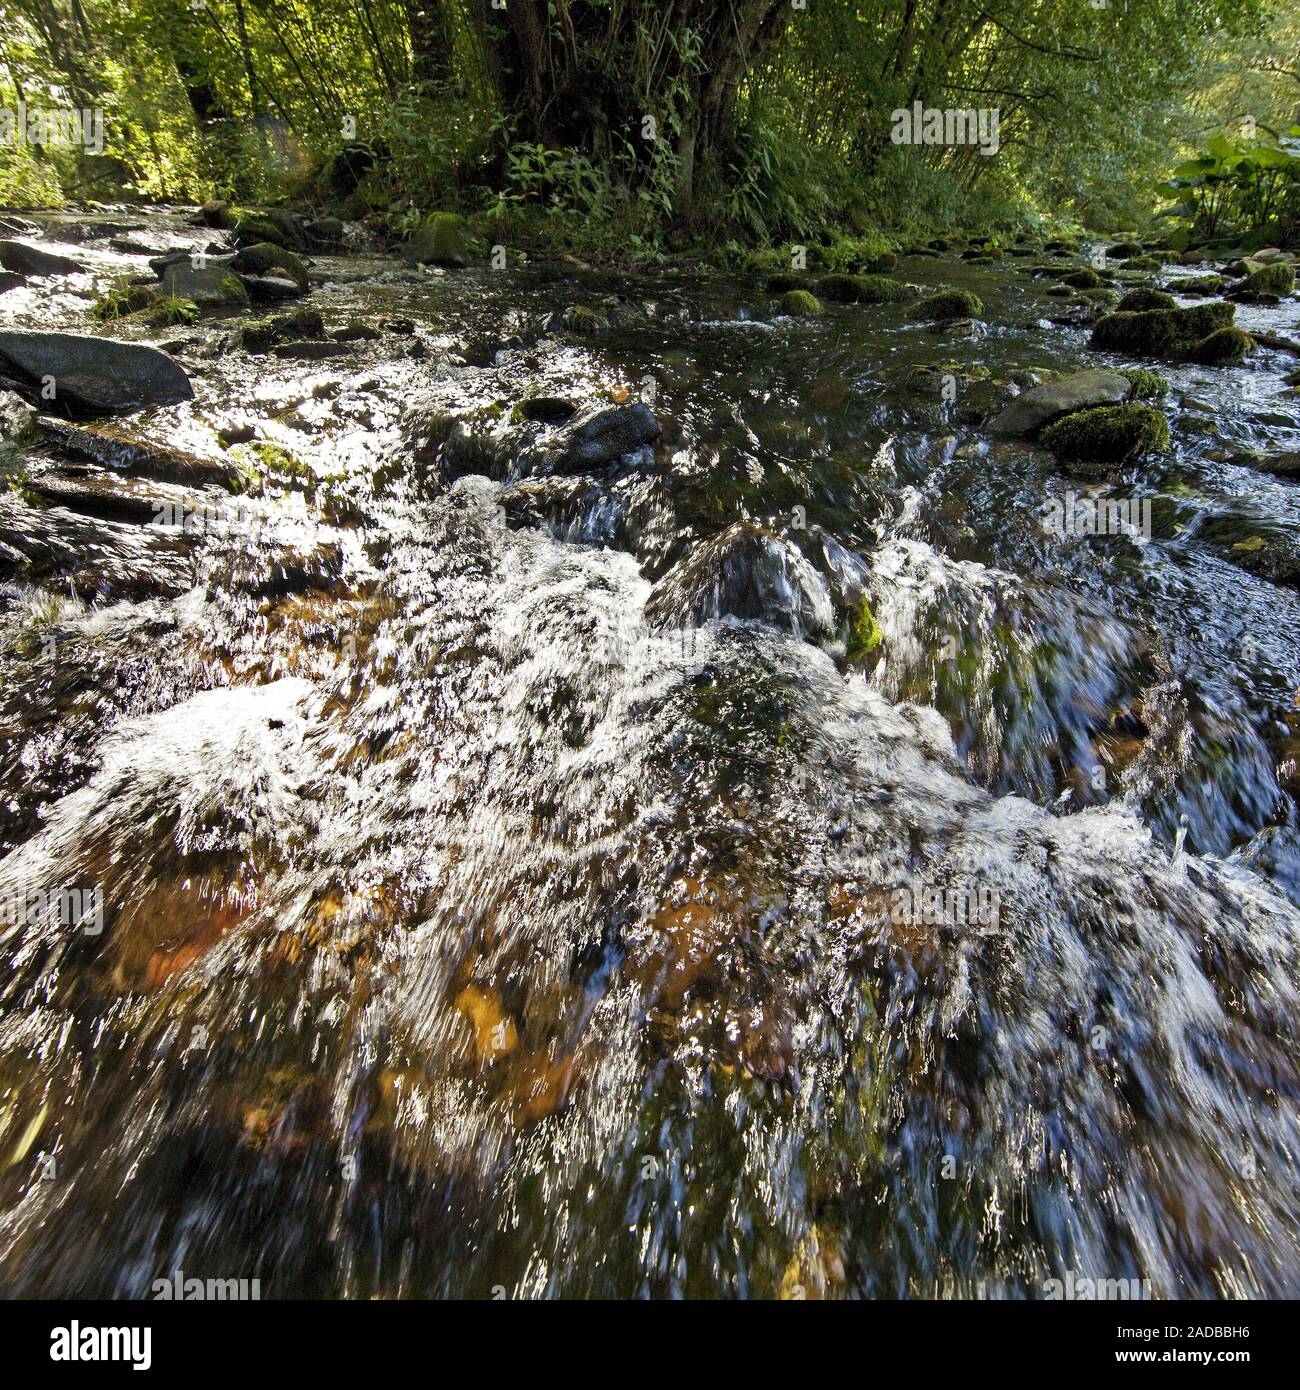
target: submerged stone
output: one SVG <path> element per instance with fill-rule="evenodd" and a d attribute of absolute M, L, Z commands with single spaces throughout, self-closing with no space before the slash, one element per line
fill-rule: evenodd
<path fill-rule="evenodd" d="M 736 523 L 682 560 L 657 583 L 646 605 L 646 620 L 655 628 L 693 627 L 725 616 L 759 620 L 802 636 L 829 637 L 833 628 L 833 612 L 827 583 L 792 543 L 753 523 Z"/>

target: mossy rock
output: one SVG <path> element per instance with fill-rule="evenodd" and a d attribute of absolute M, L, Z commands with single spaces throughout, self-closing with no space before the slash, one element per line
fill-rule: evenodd
<path fill-rule="evenodd" d="M 1086 267 L 1082 267 L 1070 273 L 1063 277 L 1063 284 L 1078 289 L 1087 289 L 1096 288 L 1102 285 L 1101 277 L 1093 269 Z"/>
<path fill-rule="evenodd" d="M 1104 286 L 1082 290 L 1079 297 L 1090 303 L 1097 305 L 1104 305 L 1110 307 L 1117 307 L 1120 301 L 1120 296 L 1117 291 L 1108 287 Z"/>
<path fill-rule="evenodd" d="M 1189 360 L 1202 365 L 1224 365 L 1241 362 L 1255 347 L 1254 339 L 1244 332 L 1234 327 L 1226 327 L 1217 330 L 1198 343 L 1189 355 Z"/>
<path fill-rule="evenodd" d="M 912 310 L 911 317 L 918 320 L 929 322 L 981 317 L 983 313 L 982 301 L 972 292 L 964 289 L 950 289 L 927 297 L 919 301 Z"/>
<path fill-rule="evenodd" d="M 1123 296 L 1117 307 L 1120 312 L 1131 313 L 1178 308 L 1175 298 L 1166 292 L 1151 288 L 1139 288 L 1130 291 Z"/>
<path fill-rule="evenodd" d="M 1124 260 L 1141 255 L 1144 249 L 1140 243 L 1129 241 L 1123 241 L 1107 247 L 1106 254 L 1108 258 Z"/>
<path fill-rule="evenodd" d="M 886 251 L 869 258 L 864 268 L 868 273 L 875 274 L 892 271 L 897 267 L 898 259 L 897 254 L 891 251 Z"/>
<path fill-rule="evenodd" d="M 1157 373 L 1145 369 L 1131 368 L 1119 370 L 1119 374 L 1129 380 L 1131 384 L 1130 397 L 1135 400 L 1144 400 L 1162 397 L 1168 393 L 1168 383 Z"/>
<path fill-rule="evenodd" d="M 192 301 L 203 309 L 246 308 L 249 304 L 248 292 L 239 278 L 223 265 L 208 265 L 195 267 L 189 259 L 183 259 L 168 266 L 162 275 L 162 291 L 166 296 Z"/>
<path fill-rule="evenodd" d="M 254 275 L 264 275 L 274 269 L 279 269 L 304 292 L 308 287 L 308 274 L 305 266 L 299 257 L 282 247 L 271 242 L 261 242 L 239 250 L 234 260 L 233 267 L 238 272 Z"/>
<path fill-rule="evenodd" d="M 835 274 L 822 277 L 816 284 L 815 288 L 818 296 L 823 300 L 834 303 L 858 303 L 860 299 L 860 282 L 863 277 L 846 274 Z"/>
<path fill-rule="evenodd" d="M 794 274 L 778 274 L 767 278 L 766 287 L 768 293 L 777 295 L 803 288 L 806 283 L 806 277 Z"/>
<path fill-rule="evenodd" d="M 810 291 L 799 289 L 786 291 L 780 298 L 781 312 L 792 317 L 819 317 L 823 311 L 821 302 Z"/>
<path fill-rule="evenodd" d="M 1244 298 L 1280 298 L 1293 293 L 1295 285 L 1295 268 L 1287 263 L 1276 262 L 1263 265 L 1249 273 L 1237 293 Z"/>
<path fill-rule="evenodd" d="M 1183 308 L 1169 308 L 1138 312 L 1123 311 L 1102 317 L 1094 327 L 1090 345 L 1094 348 L 1171 358 L 1184 357 L 1204 339 L 1219 329 L 1231 326 L 1235 311 L 1234 305 L 1223 301 L 1212 301 L 1204 304 Z"/>
<path fill-rule="evenodd" d="M 1170 434 L 1167 421 L 1161 412 L 1147 405 L 1129 403 L 1121 405 L 1097 407 L 1076 412 L 1047 427 L 1040 436 L 1042 444 L 1058 457 L 1066 460 L 1101 464 L 1122 463 L 1149 453 L 1166 452 L 1170 445 Z"/>
<path fill-rule="evenodd" d="M 1055 239 L 1045 242 L 1043 248 L 1046 253 L 1075 253 L 1078 249 L 1078 243 L 1071 239 Z"/>
<path fill-rule="evenodd" d="M 244 209 L 231 209 L 230 221 L 236 246 L 240 247 L 256 245 L 262 242 L 299 248 L 302 244 L 301 234 L 296 220 L 289 212 L 279 209 L 267 209 L 259 211 Z"/>
<path fill-rule="evenodd" d="M 1210 296 L 1223 294 L 1229 287 L 1229 282 L 1221 276 L 1213 275 L 1206 275 L 1186 278 L 1175 283 L 1173 287 L 1181 294 Z"/>
<path fill-rule="evenodd" d="M 1123 262 L 1124 268 L 1130 270 L 1159 270 L 1164 263 L 1160 258 L 1150 255 L 1137 255 L 1129 258 Z"/>
<path fill-rule="evenodd" d="M 824 277 L 817 283 L 816 288 L 820 297 L 831 302 L 846 303 L 879 304 L 898 302 L 912 297 L 915 292 L 912 287 L 903 282 L 884 275 L 866 274 L 862 275 L 835 275 Z"/>
<path fill-rule="evenodd" d="M 403 256 L 411 264 L 429 264 L 457 268 L 468 266 L 471 262 L 470 234 L 464 219 L 454 213 L 440 212 L 434 214 L 413 233 L 403 250 Z"/>

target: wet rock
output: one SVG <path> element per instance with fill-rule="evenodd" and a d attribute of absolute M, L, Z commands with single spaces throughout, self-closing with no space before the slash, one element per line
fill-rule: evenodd
<path fill-rule="evenodd" d="M 7 272 L 0 272 L 0 294 L 21 287 L 27 283 L 26 277 L 22 274 Z"/>
<path fill-rule="evenodd" d="M 1204 523 L 1197 536 L 1206 546 L 1224 559 L 1257 577 L 1293 589 L 1300 589 L 1300 549 L 1291 533 L 1278 531 L 1271 524 L 1248 517 L 1222 516 L 1211 518 Z"/>
<path fill-rule="evenodd" d="M 564 423 L 576 414 L 577 406 L 567 399 L 551 396 L 535 396 L 521 401 L 518 406 L 519 412 L 525 419 L 550 424 Z"/>
<path fill-rule="evenodd" d="M 236 245 L 242 248 L 264 243 L 296 250 L 302 246 L 302 235 L 297 217 L 283 209 L 270 208 L 261 210 L 239 209 L 232 210 L 233 235 Z"/>
<path fill-rule="evenodd" d="M 379 329 L 357 321 L 353 321 L 333 331 L 332 336 L 335 341 L 347 343 L 365 341 L 377 341 L 382 335 Z"/>
<path fill-rule="evenodd" d="M 260 242 L 240 248 L 234 258 L 232 268 L 239 273 L 251 276 L 265 276 L 275 270 L 283 272 L 282 278 L 290 280 L 303 292 L 307 290 L 309 281 L 306 267 L 299 257 L 279 245 L 268 242 Z"/>
<path fill-rule="evenodd" d="M 345 234 L 345 225 L 340 218 L 325 216 L 305 224 L 305 231 L 312 242 L 322 248 L 342 248 Z"/>
<path fill-rule="evenodd" d="M 646 622 L 657 628 L 693 627 L 726 616 L 764 621 L 783 630 L 810 637 L 830 637 L 833 627 L 833 611 L 827 584 L 792 543 L 752 523 L 736 523 L 675 565 L 655 586 L 646 605 Z"/>
<path fill-rule="evenodd" d="M 780 298 L 779 305 L 782 314 L 791 317 L 819 317 L 823 311 L 821 303 L 813 294 L 805 290 L 797 289 L 785 292 Z"/>
<path fill-rule="evenodd" d="M 976 295 L 967 290 L 954 289 L 941 292 L 922 299 L 912 308 L 911 317 L 919 321 L 929 322 L 979 318 L 983 312 L 982 303 Z"/>
<path fill-rule="evenodd" d="M 467 267 L 471 261 L 469 234 L 464 219 L 450 213 L 437 213 L 415 232 L 403 248 L 402 257 L 411 265 L 431 264 L 449 267 Z"/>
<path fill-rule="evenodd" d="M 238 277 L 225 265 L 205 265 L 199 268 L 187 256 L 167 266 L 162 277 L 163 293 L 177 298 L 188 299 L 203 308 L 229 308 L 247 307 L 249 303 L 248 293 Z"/>
<path fill-rule="evenodd" d="M 1241 362 L 1255 347 L 1254 339 L 1244 332 L 1234 327 L 1225 327 L 1209 335 L 1194 347 L 1188 355 L 1188 360 L 1203 365 L 1228 365 Z"/>
<path fill-rule="evenodd" d="M 299 298 L 306 292 L 295 281 L 279 276 L 272 275 L 260 276 L 241 276 L 240 279 L 251 298 L 258 301 L 276 303 Z"/>
<path fill-rule="evenodd" d="M 563 473 L 591 472 L 604 467 L 652 442 L 662 433 L 661 426 L 648 406 L 639 403 L 600 412 L 577 429 L 556 465 L 556 471 Z"/>
<path fill-rule="evenodd" d="M 1162 413 L 1149 406 L 1131 403 L 1083 410 L 1066 416 L 1044 430 L 1040 441 L 1061 459 L 1074 462 L 1104 464 L 1125 462 L 1149 453 L 1167 451 L 1171 442 L 1168 425 Z"/>
<path fill-rule="evenodd" d="M 1293 266 L 1283 262 L 1276 261 L 1263 264 L 1251 271 L 1232 297 L 1245 302 L 1273 302 L 1292 293 L 1295 287 L 1295 270 Z"/>
<path fill-rule="evenodd" d="M 1235 313 L 1233 305 L 1222 300 L 1185 308 L 1161 309 L 1137 312 L 1119 312 L 1103 317 L 1094 327 L 1090 345 L 1094 348 L 1172 358 L 1183 357 L 1201 341 L 1220 328 L 1231 326 Z"/>
<path fill-rule="evenodd" d="M 247 326 L 241 330 L 240 338 L 242 345 L 247 351 L 259 353 L 269 351 L 275 344 L 294 340 L 323 338 L 324 332 L 324 322 L 319 312 L 304 308 L 287 315 L 278 316 L 265 322 Z"/>
<path fill-rule="evenodd" d="M 163 534 L 152 528 L 84 516 L 63 507 L 34 507 L 10 491 L 0 494 L 0 574 L 20 574 L 25 580 L 59 578 L 81 597 L 107 599 L 183 594 L 193 583 L 189 543 L 176 533 Z"/>
<path fill-rule="evenodd" d="M 22 276 L 45 277 L 81 272 L 84 268 L 80 263 L 71 258 L 42 250 L 18 240 L 0 240 L 0 264 L 5 270 Z"/>
<path fill-rule="evenodd" d="M 1102 370 L 1088 370 L 1075 373 L 1024 392 L 989 423 L 988 428 L 994 433 L 1010 435 L 1029 435 L 1071 412 L 1091 407 L 1121 403 L 1128 397 L 1130 386 L 1128 379 L 1116 373 Z"/>
<path fill-rule="evenodd" d="M 0 389 L 0 440 L 19 444 L 32 442 L 40 436 L 36 425 L 36 414 L 17 393 Z"/>
<path fill-rule="evenodd" d="M 112 413 L 192 399 L 193 391 L 185 371 L 168 356 L 147 346 L 82 335 L 25 331 L 0 331 L 0 378 L 8 379 L 21 394 L 40 401 L 44 408 L 73 413 Z M 53 382 L 54 398 L 45 401 L 41 391 L 46 381 Z"/>
<path fill-rule="evenodd" d="M 287 360 L 316 361 L 351 356 L 352 350 L 348 343 L 335 341 L 304 341 L 279 342 L 272 349 L 275 356 Z"/>
<path fill-rule="evenodd" d="M 36 423 L 45 435 L 67 453 L 116 470 L 160 481 L 193 486 L 216 486 L 225 489 L 238 488 L 243 476 L 236 465 L 226 460 L 211 460 L 144 439 L 108 425 L 77 425 L 51 417 L 39 417 Z"/>
<path fill-rule="evenodd" d="M 51 503 L 81 514 L 113 521 L 147 524 L 168 516 L 193 512 L 202 502 L 201 495 L 155 482 L 117 476 L 97 470 L 69 468 L 42 473 L 27 480 L 27 489 Z"/>
<path fill-rule="evenodd" d="M 1147 287 L 1132 290 L 1125 294 L 1116 307 L 1119 312 L 1147 312 L 1155 310 L 1163 310 L 1176 309 L 1177 303 L 1173 296 L 1163 291 Z"/>
<path fill-rule="evenodd" d="M 876 304 L 893 303 L 916 297 L 916 288 L 896 279 L 880 274 L 838 275 L 823 277 L 816 285 L 818 293 L 823 299 L 840 303 Z"/>

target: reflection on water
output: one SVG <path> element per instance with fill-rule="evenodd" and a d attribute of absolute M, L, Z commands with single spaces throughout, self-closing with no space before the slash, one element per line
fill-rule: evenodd
<path fill-rule="evenodd" d="M 263 1297 L 328 1296 L 1041 1296 L 1050 1278 L 1145 1279 L 1153 1297 L 1297 1294 L 1297 1095 L 1297 596 L 1213 541 L 1224 519 L 1285 535 L 1299 519 L 1291 486 L 1228 461 L 1235 450 L 1296 448 L 1300 413 L 1274 356 L 1243 371 L 1171 370 L 1175 455 L 1110 481 L 1119 496 L 1153 498 L 1153 540 L 1049 535 L 1042 505 L 1064 485 L 1049 455 L 965 423 L 963 392 L 1086 360 L 1086 332 L 1047 324 L 1039 285 L 1013 270 L 919 261 L 908 277 L 977 288 L 990 322 L 971 340 L 939 339 L 895 308 L 841 308 L 818 320 L 777 320 L 754 287 L 668 276 L 611 281 L 548 270 L 425 276 L 356 257 L 330 262 L 313 302 L 332 320 L 411 318 L 424 358 L 388 333 L 342 363 L 294 364 L 227 349 L 221 324 L 190 330 L 196 400 L 131 424 L 156 446 L 255 463 L 215 433 L 249 421 L 283 488 L 186 532 L 13 491 L 0 500 L 4 957 L 0 1035 L 0 1257 L 10 1293 L 140 1297 L 172 1274 L 260 1280 Z M 595 473 L 555 470 L 567 426 L 536 395 L 604 406 L 652 394 L 660 439 Z M 16 317 L 79 324 L 85 300 L 24 289 Z M 578 302 L 611 324 L 592 338 L 566 333 L 557 316 Z M 946 362 L 963 381 L 953 402 L 920 388 Z M 98 893 L 103 920 L 70 909 L 62 890 Z M 1242 310 L 1241 320 L 1286 324 L 1287 308 Z M 31 478 L 67 460 L 29 448 Z M 171 501 L 201 508 L 227 495 L 189 490 Z"/>

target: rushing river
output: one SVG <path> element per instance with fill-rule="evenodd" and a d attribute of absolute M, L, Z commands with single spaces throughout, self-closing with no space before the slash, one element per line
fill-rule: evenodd
<path fill-rule="evenodd" d="M 89 274 L 8 291 L 5 322 L 166 342 L 193 378 L 195 400 L 126 420 L 133 437 L 202 457 L 252 459 L 250 433 L 293 477 L 239 498 L 165 482 L 156 495 L 235 516 L 190 533 L 52 500 L 40 479 L 69 463 L 52 444 L 23 445 L 23 482 L 0 498 L 0 896 L 71 886 L 96 908 L 77 924 L 51 909 L 0 931 L 0 1286 L 13 1295 L 145 1297 L 162 1277 L 257 1278 L 263 1296 L 1042 1296 L 1052 1279 L 1140 1280 L 1151 1297 L 1299 1296 L 1300 771 L 1300 490 L 1240 460 L 1300 451 L 1299 359 L 1267 350 L 1235 369 L 1102 359 L 1023 263 L 907 258 L 903 279 L 975 289 L 987 312 L 970 336 L 939 336 L 899 307 L 830 306 L 820 319 L 780 318 L 761 284 L 672 270 L 609 277 L 568 265 L 424 272 L 360 253 L 317 259 L 312 308 L 381 329 L 342 358 L 303 363 L 242 351 L 227 320 L 153 332 L 89 319 Z M 1161 370 L 1173 452 L 1089 481 L 1065 476 L 1048 452 L 974 425 L 1014 380 L 1102 361 Z M 554 473 L 546 451 L 566 426 L 521 418 L 516 405 L 536 395 L 594 408 L 645 399 L 664 430 L 656 443 L 595 474 Z M 109 237 L 203 244 L 178 213 L 158 211 L 54 228 L 48 243 L 105 275 L 140 266 Z M 1097 488 L 1151 505 L 1152 537 L 1053 535 L 1041 523 L 1050 498 Z M 883 637 L 863 661 L 846 658 L 844 618 L 865 598 Z M 1238 309 L 1239 325 L 1295 333 L 1295 302 Z M 1280 584 L 1248 563 L 1259 537 L 1288 559 Z M 710 588 L 709 554 L 738 534 L 723 580 Z M 575 304 L 603 317 L 597 332 L 572 333 Z"/>

